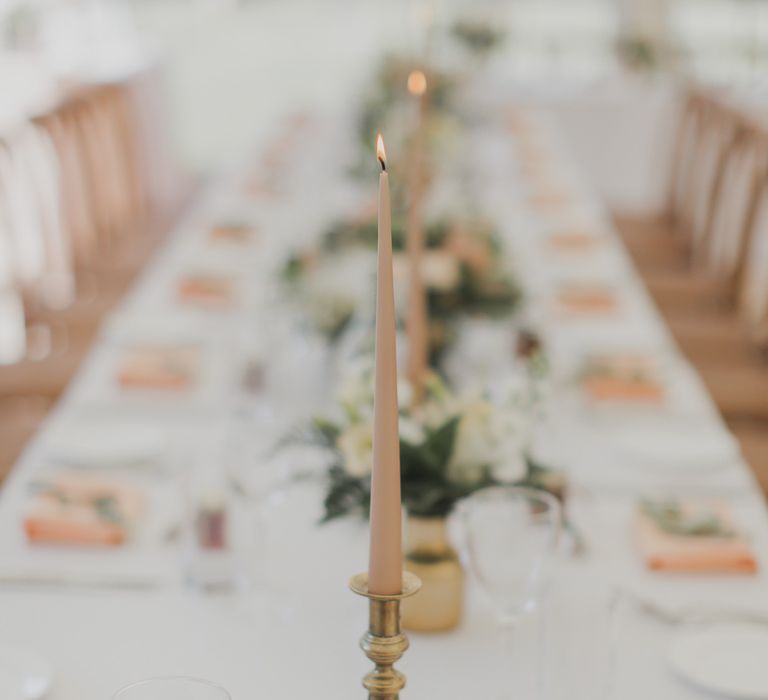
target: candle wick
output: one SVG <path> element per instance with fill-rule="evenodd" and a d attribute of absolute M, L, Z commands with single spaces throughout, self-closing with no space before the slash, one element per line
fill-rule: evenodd
<path fill-rule="evenodd" d="M 386 163 L 384 159 L 380 157 L 379 156 L 378 160 L 381 166 L 382 170 L 382 171 L 386 172 Z"/>

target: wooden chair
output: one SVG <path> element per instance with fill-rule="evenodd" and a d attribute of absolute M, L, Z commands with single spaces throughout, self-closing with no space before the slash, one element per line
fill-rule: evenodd
<path fill-rule="evenodd" d="M 184 194 L 174 179 L 176 172 L 166 154 L 165 168 L 158 168 L 157 152 L 166 134 L 158 134 L 156 114 L 148 103 L 153 94 L 141 88 L 142 76 L 135 81 L 73 89 L 52 109 L 30 118 L 19 133 L 0 133 L 0 342 L 0 379 L 0 482 L 77 370 L 90 347 L 106 314 L 115 306 L 187 202 L 168 193 Z M 40 329 L 55 329 L 54 349 L 44 357 L 33 357 L 31 338 L 44 336 Z M 76 292 L 73 300 L 60 293 L 74 277 Z M 19 242 L 28 246 L 24 255 L 19 257 Z"/>
<path fill-rule="evenodd" d="M 711 219 L 713 195 L 717 188 L 725 162 L 739 130 L 740 123 L 732 117 L 732 112 L 705 93 L 690 91 L 683 100 L 674 145 L 671 171 L 668 175 L 668 190 L 665 208 L 660 215 L 643 219 L 617 218 L 616 223 L 629 250 L 641 270 L 673 273 L 690 268 L 695 250 L 705 236 Z"/>
<path fill-rule="evenodd" d="M 668 317 L 679 311 L 689 318 L 713 310 L 720 311 L 733 303 L 736 290 L 739 286 L 751 229 L 751 221 L 758 191 L 760 165 L 766 158 L 765 143 L 759 134 L 741 125 L 735 125 L 707 185 L 702 183 L 698 192 L 699 202 L 693 213 L 695 220 L 690 238 L 689 270 L 645 271 L 645 280 L 649 290 Z"/>
<path fill-rule="evenodd" d="M 50 160 L 45 167 L 55 172 L 59 195 L 29 208 L 35 216 L 35 240 L 40 239 L 41 253 L 20 272 L 15 269 L 13 283 L 19 285 L 27 301 L 25 310 L 27 329 L 47 324 L 61 334 L 63 341 L 56 343 L 55 351 L 43 359 L 28 357 L 12 365 L 0 366 L 0 401 L 5 397 L 42 397 L 51 402 L 63 392 L 92 342 L 104 317 L 118 302 L 161 238 L 158 232 L 167 230 L 174 216 L 147 223 L 147 202 L 152 193 L 152 184 L 142 163 L 141 142 L 148 123 L 141 121 L 131 83 L 82 87 L 70 93 L 54 110 L 31 119 L 27 129 L 33 131 L 40 150 Z M 61 272 L 51 261 L 62 263 L 62 256 L 49 256 L 55 227 L 40 212 L 55 209 L 59 218 L 57 234 L 67 249 L 66 266 L 77 282 L 77 295 L 71 304 L 52 305 L 36 302 L 39 283 L 49 284 L 52 272 Z M 31 168 L 25 153 L 15 163 L 10 145 L 0 141 L 0 238 L 22 233 L 20 227 L 3 230 L 3 189 L 29 183 L 35 196 L 43 194 L 39 186 L 45 168 Z M 0 292 L 7 293 L 8 283 L 0 279 Z"/>
<path fill-rule="evenodd" d="M 673 271 L 686 269 L 688 265 L 689 244 L 683 232 L 687 230 L 686 221 L 690 221 L 689 211 L 697 156 L 703 134 L 703 104 L 696 92 L 689 92 L 683 99 L 673 147 L 672 166 L 667 178 L 668 182 L 666 203 L 660 214 L 647 217 L 616 217 L 616 223 L 626 245 L 640 269 L 669 270 Z"/>
<path fill-rule="evenodd" d="M 768 417 L 768 365 L 765 350 L 768 333 L 768 182 L 768 137 L 764 128 L 712 95 L 693 93 L 687 97 L 680 122 L 663 227 L 651 231 L 646 244 L 638 240 L 642 234 L 623 231 L 621 220 L 617 223 L 647 285 L 682 350 L 693 361 L 721 411 L 730 419 L 753 421 Z"/>
<path fill-rule="evenodd" d="M 723 413 L 735 420 L 763 419 L 762 434 L 768 436 L 768 318 L 768 178 L 764 170 L 759 198 L 756 204 L 749 245 L 744 257 L 742 278 L 739 286 L 737 312 L 717 325 L 713 324 L 708 331 L 710 337 L 730 331 L 735 334 L 737 327 L 753 352 L 746 361 L 727 363 L 713 361 L 699 368 L 703 379 Z M 757 441 L 753 435 L 752 442 Z"/>
<path fill-rule="evenodd" d="M 694 296 L 698 302 L 684 307 L 679 303 L 665 313 L 670 329 L 683 350 L 697 366 L 702 377 L 721 411 L 729 417 L 768 418 L 768 363 L 765 356 L 768 343 L 768 147 L 761 135 L 757 134 L 739 140 L 731 157 L 715 205 L 710 229 L 698 254 L 706 276 L 699 276 Z"/>

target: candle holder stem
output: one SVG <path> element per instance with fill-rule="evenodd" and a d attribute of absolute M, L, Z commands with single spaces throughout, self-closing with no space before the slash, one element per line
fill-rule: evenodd
<path fill-rule="evenodd" d="M 363 684 L 368 692 L 369 700 L 398 700 L 400 691 L 405 686 L 406 680 L 405 676 L 394 668 L 394 664 L 398 661 L 409 647 L 409 641 L 400 626 L 400 600 L 417 593 L 422 584 L 416 575 L 405 572 L 403 578 L 402 593 L 392 595 L 377 595 L 368 591 L 368 574 L 359 574 L 351 579 L 350 588 L 356 593 L 369 599 L 369 628 L 360 641 L 360 645 L 367 657 L 375 664 L 375 668 L 364 677 Z"/>

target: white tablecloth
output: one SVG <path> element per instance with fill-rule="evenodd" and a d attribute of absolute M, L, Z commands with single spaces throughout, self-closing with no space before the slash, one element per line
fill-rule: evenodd
<path fill-rule="evenodd" d="M 118 414 L 164 426 L 171 461 L 189 457 L 197 438 L 231 407 L 237 379 L 237 338 L 241 332 L 262 336 L 268 350 L 277 329 L 261 324 L 270 276 L 280 252 L 317 233 L 337 212 L 359 200 L 359 190 L 336 177 L 349 150 L 342 121 L 314 118 L 291 149 L 294 163 L 281 183 L 282 197 L 249 201 L 240 194 L 239 176 L 223 178 L 187 217 L 107 326 L 66 396 L 15 468 L 0 500 L 0 572 L 24 570 L 141 574 L 160 582 L 159 589 L 145 592 L 91 592 L 0 589 L 0 643 L 25 643 L 49 658 L 56 672 L 51 700 L 103 700 L 127 682 L 156 675 L 193 675 L 221 682 L 236 698 L 361 698 L 360 678 L 369 666 L 356 644 L 367 623 L 367 604 L 346 589 L 348 578 L 366 567 L 367 531 L 363 523 L 348 519 L 319 527 L 322 487 L 313 480 L 288 487 L 270 508 L 267 553 L 254 565 L 266 571 L 266 592 L 209 598 L 183 587 L 179 546 L 165 542 L 162 534 L 178 515 L 178 495 L 174 480 L 145 476 L 152 496 L 150 521 L 134 542 L 116 553 L 30 550 L 19 528 L 29 480 L 50 465 L 50 439 L 70 421 L 95 420 Z M 610 237 L 608 245 L 592 254 L 558 258 L 545 253 L 541 224 L 521 205 L 524 189 L 516 175 L 513 139 L 493 122 L 474 138 L 482 197 L 512 249 L 529 296 L 532 315 L 539 321 L 551 352 L 556 381 L 567 381 L 581 353 L 606 347 L 644 349 L 662 354 L 670 401 L 659 410 L 624 407 L 609 411 L 588 406 L 577 391 L 564 389 L 556 405 L 556 427 L 538 446 L 548 461 L 567 470 L 572 483 L 571 517 L 589 545 L 583 557 L 561 556 L 544 614 L 523 624 L 517 650 L 527 679 L 536 637 L 543 638 L 546 697 L 590 700 L 601 697 L 666 700 L 704 697 L 671 674 L 663 657 L 672 629 L 631 612 L 608 616 L 614 589 L 625 585 L 667 604 L 693 599 L 768 605 L 768 520 L 758 489 L 740 457 L 694 476 L 648 463 L 631 446 L 654 442 L 662 455 L 665 436 L 681 433 L 727 439 L 724 427 L 696 374 L 675 348 L 599 204 L 581 188 L 581 181 L 552 134 L 552 141 L 569 181 L 584 199 L 585 217 Z M 679 577 L 647 573 L 631 543 L 629 525 L 638 494 L 665 488 L 690 490 L 693 482 L 698 490 L 727 497 L 754 542 L 763 569 L 757 577 Z M 501 697 L 493 617 L 472 583 L 462 627 L 449 635 L 411 635 L 412 646 L 400 667 L 409 675 L 405 698 Z M 201 341 L 205 360 L 201 384 L 186 397 L 126 396 L 113 382 L 115 364 L 125 340 L 158 338 L 158 334 Z M 618 287 L 622 310 L 616 319 L 587 321 L 561 318 L 550 307 L 557 282 L 577 276 L 607 278 Z M 240 304 L 232 313 L 218 314 L 180 308 L 174 298 L 175 280 L 186 270 L 218 265 L 228 269 L 238 282 Z M 260 223 L 260 239 L 246 250 L 206 245 L 207 223 L 234 205 Z M 320 372 L 314 345 L 306 346 L 304 372 Z M 502 672 L 503 679 L 519 689 L 525 681 Z"/>

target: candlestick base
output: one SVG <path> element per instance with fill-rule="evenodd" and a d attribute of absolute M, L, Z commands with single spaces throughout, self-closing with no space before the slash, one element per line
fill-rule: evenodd
<path fill-rule="evenodd" d="M 368 589 L 368 573 L 354 575 L 349 584 L 352 591 L 369 599 L 370 603 L 369 627 L 359 644 L 367 656 L 375 664 L 375 668 L 364 677 L 363 684 L 368 691 L 369 700 L 398 700 L 399 694 L 406 682 L 405 676 L 394 668 L 394 664 L 398 661 L 409 647 L 409 641 L 400 626 L 400 600 L 415 594 L 421 588 L 421 582 L 416 575 L 404 571 L 402 590 L 400 594 L 380 595 L 371 593 Z"/>

